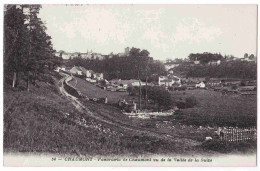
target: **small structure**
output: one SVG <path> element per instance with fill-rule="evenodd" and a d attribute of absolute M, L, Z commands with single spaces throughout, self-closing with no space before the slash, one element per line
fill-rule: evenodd
<path fill-rule="evenodd" d="M 60 67 L 56 67 L 54 71 L 58 72 L 63 68 Z"/>
<path fill-rule="evenodd" d="M 103 73 L 96 73 L 96 78 L 98 81 L 103 79 Z"/>
<path fill-rule="evenodd" d="M 212 61 L 208 62 L 208 65 L 220 65 L 221 64 L 221 60 L 216 60 L 218 61 Z"/>
<path fill-rule="evenodd" d="M 207 85 L 211 87 L 218 87 L 222 85 L 222 81 L 220 79 L 216 78 L 211 78 L 208 82 L 207 80 Z"/>
<path fill-rule="evenodd" d="M 201 83 L 196 84 L 196 88 L 205 88 L 206 86 L 207 85 L 203 82 L 199 82 Z"/>
<path fill-rule="evenodd" d="M 168 87 L 172 86 L 175 82 L 173 79 L 169 78 L 166 76 L 160 76 L 158 81 L 158 85 L 160 86 L 164 86 Z"/>
<path fill-rule="evenodd" d="M 73 74 L 79 75 L 83 75 L 83 73 L 81 69 L 79 67 L 75 66 L 74 67 L 70 69 L 70 73 Z"/>

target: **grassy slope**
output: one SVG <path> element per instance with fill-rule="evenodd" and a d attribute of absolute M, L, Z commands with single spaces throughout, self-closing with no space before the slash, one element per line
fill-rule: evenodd
<path fill-rule="evenodd" d="M 181 147 L 180 144 L 175 144 L 152 137 L 142 136 L 135 135 L 131 132 L 116 128 L 93 119 L 83 116 L 87 121 L 88 128 L 81 127 L 69 122 L 64 118 L 62 113 L 66 112 L 78 116 L 82 115 L 76 111 L 72 105 L 63 97 L 57 92 L 54 85 L 46 84 L 47 83 L 39 83 L 39 88 L 32 87 L 31 92 L 21 91 L 17 89 L 11 89 L 9 85 L 5 85 L 4 98 L 4 151 L 7 152 L 13 151 L 14 152 L 45 152 L 49 153 L 94 155 L 119 154 L 147 154 L 154 153 L 158 154 L 175 153 L 189 153 L 189 147 Z"/>
<path fill-rule="evenodd" d="M 175 99 L 181 99 L 179 98 L 185 99 L 186 97 L 193 96 L 197 99 L 199 104 L 193 108 L 190 108 L 182 110 L 183 115 L 181 118 L 182 122 L 189 124 L 201 125 L 222 126 L 239 126 L 243 127 L 256 125 L 257 107 L 256 95 L 250 96 L 243 96 L 235 94 L 223 95 L 219 92 L 208 90 L 188 90 L 184 92 L 180 91 L 181 92 L 173 92 L 172 94 Z"/>
<path fill-rule="evenodd" d="M 114 120 L 131 125 L 145 129 L 152 130 L 158 132 L 165 133 L 182 138 L 187 138 L 198 141 L 204 141 L 206 136 L 215 136 L 214 129 L 205 127 L 201 129 L 197 128 L 201 125 L 205 126 L 210 124 L 209 120 L 213 123 L 215 123 L 212 117 L 216 119 L 219 115 L 224 115 L 223 118 L 226 122 L 230 116 L 222 112 L 232 112 L 232 110 L 236 110 L 239 117 L 241 115 L 248 118 L 254 117 L 257 115 L 253 113 L 257 106 L 253 103 L 254 97 L 241 97 L 246 99 L 237 100 L 236 97 L 222 96 L 219 92 L 200 90 L 194 90 L 190 91 L 186 91 L 186 93 L 180 92 L 174 92 L 173 98 L 183 98 L 191 96 L 195 96 L 199 100 L 199 105 L 194 108 L 187 109 L 183 110 L 185 118 L 180 119 L 175 119 L 177 116 L 161 118 L 150 120 L 145 120 L 133 118 L 130 118 L 122 114 L 119 109 L 110 105 L 106 105 L 89 102 L 85 102 L 89 109 L 100 115 L 110 118 L 111 120 L 115 119 Z M 101 89 L 88 83 L 83 80 L 78 79 L 78 82 L 81 82 L 82 85 L 77 88 L 85 95 L 91 94 L 94 98 L 95 96 Z M 239 151 L 247 149 L 248 150 L 255 151 L 255 142 L 254 145 L 245 143 L 240 147 L 235 148 L 223 146 L 219 144 L 218 148 L 213 149 L 215 151 L 224 152 Z M 203 149 L 211 149 L 207 144 L 203 144 L 202 149 L 198 147 L 199 152 L 205 151 Z M 200 110 L 203 115 L 193 115 L 193 112 L 196 112 Z M 208 113 L 207 108 L 211 108 L 214 113 Z M 118 92 L 107 92 L 116 96 Z M 247 106 L 246 110 L 240 111 L 243 106 Z M 247 98 L 253 98 L 251 102 L 247 102 Z M 218 111 L 217 108 L 222 105 L 222 110 Z M 190 126 L 180 124 L 180 121 Z M 93 90 L 90 92 L 86 91 L 89 89 Z M 171 121 L 166 123 L 162 121 Z M 245 103 L 242 106 L 241 103 Z M 250 112 L 253 112 L 249 116 Z"/>
<path fill-rule="evenodd" d="M 77 112 L 73 106 L 62 96 L 58 92 L 55 86 L 41 82 L 39 82 L 39 88 L 33 87 L 31 92 L 21 91 L 17 89 L 11 89 L 9 85 L 5 84 L 4 95 L 4 151 L 7 152 L 13 151 L 28 152 L 36 151 L 41 152 L 68 154 L 98 155 L 115 154 L 186 154 L 192 153 L 197 154 L 214 154 L 208 150 L 209 146 L 203 147 L 193 148 L 179 144 L 169 142 L 152 137 L 142 136 L 136 135 L 130 131 L 126 131 L 97 121 Z M 94 112 L 102 114 L 106 113 L 108 115 L 113 113 L 113 117 L 119 117 L 119 113 L 113 106 L 92 103 L 88 102 L 89 108 Z M 192 132 L 193 128 L 179 129 L 174 129 L 163 128 L 166 126 L 160 121 L 160 130 L 164 132 L 170 132 L 185 136 L 193 136 L 196 140 L 198 133 L 195 131 Z M 83 116 L 87 122 L 88 128 L 81 127 L 69 122 L 62 116 L 64 112 L 72 114 L 76 116 Z M 130 124 L 137 124 L 136 120 L 131 120 Z M 146 122 L 143 123 L 144 127 L 147 127 Z M 140 120 L 138 124 L 143 124 Z M 192 134 L 185 134 L 189 132 Z"/>
<path fill-rule="evenodd" d="M 128 94 L 127 92 L 113 92 L 104 90 L 90 83 L 85 80 L 75 77 L 77 79 L 77 83 L 76 87 L 79 91 L 85 95 L 90 98 L 105 98 L 107 96 L 109 104 L 110 103 L 114 103 L 118 102 L 119 99 L 122 98 Z"/>

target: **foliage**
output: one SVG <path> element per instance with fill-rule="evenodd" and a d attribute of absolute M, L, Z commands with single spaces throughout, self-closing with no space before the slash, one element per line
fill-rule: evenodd
<path fill-rule="evenodd" d="M 184 73 L 183 74 L 187 77 L 203 77 L 218 78 L 222 78 L 226 77 L 231 78 L 252 79 L 256 79 L 257 68 L 256 63 L 252 62 L 240 61 L 222 61 L 220 65 L 211 65 L 195 66 L 191 66 L 187 67 L 184 65 L 180 65 L 174 69 L 178 72 Z"/>
<path fill-rule="evenodd" d="M 169 109 L 175 105 L 175 103 L 171 96 L 171 95 L 165 88 L 156 86 L 147 86 L 147 98 L 152 100 L 153 101 L 158 105 L 158 109 Z M 146 88 L 144 85 L 142 89 L 142 94 L 145 95 L 146 93 Z"/>
<path fill-rule="evenodd" d="M 39 79 L 39 74 L 44 74 L 45 71 L 55 69 L 53 68 L 61 63 L 60 58 L 55 58 L 54 53 L 55 52 L 52 47 L 51 37 L 47 35 L 46 30 L 45 24 L 43 22 L 38 16 L 41 6 L 39 5 L 5 5 L 4 24 L 4 60 L 5 72 L 9 72 L 14 73 L 13 81 L 13 85 L 15 88 L 18 84 L 18 79 L 21 72 L 27 76 L 27 88 L 29 91 L 29 82 L 31 82 L 35 85 L 36 80 Z"/>
<path fill-rule="evenodd" d="M 106 87 L 106 81 L 104 80 L 100 80 L 99 82 L 102 87 Z"/>
<path fill-rule="evenodd" d="M 195 54 L 191 53 L 188 57 L 191 61 L 195 61 L 196 60 L 200 61 L 200 63 L 205 64 L 211 61 L 215 61 L 223 59 L 223 56 L 220 54 L 216 54 L 216 53 L 214 54 L 206 52 L 202 53 L 197 53 Z"/>
<path fill-rule="evenodd" d="M 81 57 L 76 57 L 70 60 L 70 61 L 67 65 L 72 67 L 73 66 L 81 66 L 87 69 L 90 69 L 94 71 L 99 73 L 103 73 L 105 78 L 109 80 L 114 79 L 119 79 L 119 78 L 124 80 L 135 79 L 139 79 L 139 78 L 144 81 L 146 80 L 146 75 L 150 81 L 152 81 L 157 78 L 152 77 L 157 74 L 157 75 L 161 75 L 165 72 L 165 68 L 163 64 L 162 63 L 158 61 L 154 61 L 153 58 L 149 57 L 149 52 L 146 50 L 141 50 L 133 47 L 130 51 L 130 55 L 129 56 L 125 56 L 119 57 L 118 55 L 114 55 L 110 58 L 106 58 L 102 60 L 96 59 L 85 59 Z"/>

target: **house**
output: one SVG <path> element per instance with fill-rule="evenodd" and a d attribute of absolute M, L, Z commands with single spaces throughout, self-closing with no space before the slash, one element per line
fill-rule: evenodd
<path fill-rule="evenodd" d="M 102 80 L 103 78 L 103 73 L 96 73 L 96 79 L 98 80 Z"/>
<path fill-rule="evenodd" d="M 66 66 L 64 65 L 62 65 L 61 68 L 62 71 L 66 71 Z"/>
<path fill-rule="evenodd" d="M 199 60 L 195 60 L 194 63 L 195 65 L 199 65 L 200 63 L 200 61 Z"/>
<path fill-rule="evenodd" d="M 212 87 L 221 86 L 222 85 L 222 81 L 220 79 L 216 78 L 211 78 L 208 82 L 207 80 L 207 85 Z"/>
<path fill-rule="evenodd" d="M 138 80 L 132 79 L 128 80 L 114 79 L 110 81 L 111 86 L 112 85 L 115 85 L 119 87 L 119 86 L 126 89 L 127 87 L 132 86 L 140 86 L 140 82 L 141 84 L 141 86 L 147 85 L 146 84 L 145 82 L 141 82 Z"/>
<path fill-rule="evenodd" d="M 133 80 L 131 79 L 129 84 L 127 85 L 131 84 L 130 85 L 134 86 L 138 86 L 139 87 L 141 83 L 141 86 L 145 86 L 146 84 L 146 83 L 139 80 Z"/>
<path fill-rule="evenodd" d="M 205 88 L 206 86 L 207 85 L 203 82 L 198 83 L 196 84 L 196 88 Z"/>
<path fill-rule="evenodd" d="M 166 76 L 160 76 L 158 82 L 159 86 L 164 86 L 169 87 L 173 85 L 174 84 L 174 80 L 169 78 Z"/>
<path fill-rule="evenodd" d="M 86 77 L 89 78 L 91 77 L 91 73 L 88 69 L 85 73 Z"/>
<path fill-rule="evenodd" d="M 79 66 L 79 68 L 82 72 L 82 74 L 86 76 L 88 74 L 86 74 L 88 70 L 83 67 Z"/>
<path fill-rule="evenodd" d="M 205 82 L 206 79 L 203 77 L 190 77 L 186 78 L 182 78 L 182 81 L 186 83 L 194 83 Z"/>
<path fill-rule="evenodd" d="M 74 67 L 70 69 L 70 73 L 73 74 L 79 75 L 83 75 L 83 73 L 81 69 L 79 67 L 75 66 Z"/>
<path fill-rule="evenodd" d="M 61 67 L 56 67 L 54 71 L 59 72 L 61 69 Z"/>
<path fill-rule="evenodd" d="M 169 70 L 174 68 L 180 65 L 178 64 L 180 63 L 172 62 L 171 63 L 167 63 L 166 62 L 165 67 L 168 72 Z"/>
<path fill-rule="evenodd" d="M 212 61 L 208 62 L 208 65 L 220 65 L 221 64 L 221 60 L 216 60 L 218 61 Z"/>

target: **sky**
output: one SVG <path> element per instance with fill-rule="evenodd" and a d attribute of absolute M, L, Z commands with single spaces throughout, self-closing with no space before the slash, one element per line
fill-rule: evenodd
<path fill-rule="evenodd" d="M 185 58 L 191 53 L 200 53 L 207 52 L 231 55 L 238 57 L 243 57 L 245 53 L 256 55 L 257 29 L 257 5 L 76 5 L 43 5 L 39 15 L 42 20 L 46 22 L 47 32 L 52 38 L 52 42 L 55 50 L 63 50 L 67 52 L 86 52 L 91 50 L 94 52 L 105 54 L 114 53 L 122 53 L 126 47 L 134 47 L 148 50 L 152 58 L 162 60 L 180 58 Z"/>

